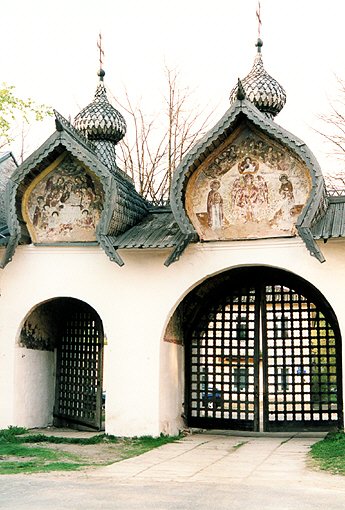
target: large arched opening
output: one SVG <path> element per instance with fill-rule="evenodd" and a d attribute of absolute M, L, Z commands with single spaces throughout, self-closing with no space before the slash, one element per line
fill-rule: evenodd
<path fill-rule="evenodd" d="M 329 303 L 315 287 L 300 277 L 288 272 L 269 267 L 258 266 L 233 269 L 210 278 L 194 289 L 183 301 L 185 356 L 185 414 L 188 425 L 194 427 L 264 431 L 329 430 L 343 426 L 342 372 L 341 357 L 341 337 L 337 319 Z"/>

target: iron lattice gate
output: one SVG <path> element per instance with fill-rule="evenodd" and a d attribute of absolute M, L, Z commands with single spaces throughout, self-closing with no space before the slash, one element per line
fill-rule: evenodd
<path fill-rule="evenodd" d="M 186 361 L 186 389 L 188 425 L 210 428 L 225 428 L 243 430 L 326 430 L 340 426 L 342 419 L 340 348 L 338 329 L 327 308 L 314 299 L 309 299 L 310 292 L 298 291 L 286 279 L 270 281 L 269 275 L 263 273 L 260 279 L 247 285 L 239 284 L 233 288 L 219 289 L 200 311 L 194 322 L 196 326 L 191 328 Z"/>
<path fill-rule="evenodd" d="M 79 302 L 70 306 L 60 315 L 62 320 L 60 342 L 57 353 L 57 370 L 54 416 L 56 425 L 78 424 L 100 430 L 102 426 L 102 383 L 103 361 L 103 330 L 101 321 L 93 309 L 85 304 Z"/>

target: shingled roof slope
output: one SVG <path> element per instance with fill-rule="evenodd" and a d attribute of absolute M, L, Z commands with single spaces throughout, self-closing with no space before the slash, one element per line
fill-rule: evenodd
<path fill-rule="evenodd" d="M 345 196 L 340 197 L 328 197 L 328 207 L 324 216 L 312 227 L 311 231 L 315 239 L 326 239 L 341 237 L 345 237 Z"/>
<path fill-rule="evenodd" d="M 0 154 L 0 225 L 5 225 L 7 221 L 6 215 L 5 194 L 5 190 L 10 177 L 18 165 L 14 156 L 11 151 L 7 151 Z"/>
<path fill-rule="evenodd" d="M 147 216 L 141 220 L 138 224 L 117 237 L 114 242 L 115 249 L 140 248 L 164 248 L 175 247 L 184 237 L 170 209 L 166 207 L 151 209 Z"/>
<path fill-rule="evenodd" d="M 191 241 L 196 241 L 197 237 L 192 234 L 183 233 L 180 229 L 175 219 L 170 207 L 155 207 L 149 210 L 149 214 L 136 225 L 117 237 L 107 236 L 107 241 L 115 250 L 120 249 L 129 249 L 133 248 L 146 249 L 152 249 L 173 248 L 164 263 L 166 267 L 179 259 L 184 250 Z"/>
<path fill-rule="evenodd" d="M 0 225 L 0 246 L 7 245 L 10 235 L 8 227 L 6 225 L 2 225 L 1 227 Z"/>

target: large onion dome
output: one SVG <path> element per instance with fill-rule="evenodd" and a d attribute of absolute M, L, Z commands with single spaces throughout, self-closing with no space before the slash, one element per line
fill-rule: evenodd
<path fill-rule="evenodd" d="M 276 115 L 281 111 L 285 104 L 286 100 L 286 92 L 280 84 L 265 71 L 263 64 L 261 52 L 261 48 L 263 44 L 262 40 L 259 38 L 256 44 L 258 49 L 252 69 L 249 73 L 241 82 L 246 98 L 250 101 L 262 112 L 273 119 Z M 230 100 L 232 104 L 237 98 L 238 86 L 235 86 L 230 95 Z"/>
<path fill-rule="evenodd" d="M 122 115 L 109 102 L 103 80 L 105 73 L 101 68 L 98 74 L 100 78 L 100 82 L 97 86 L 94 99 L 91 103 L 78 113 L 74 120 L 74 127 L 93 143 L 98 157 L 108 168 L 114 172 L 118 169 L 116 163 L 116 145 L 124 136 L 126 132 L 126 122 Z"/>

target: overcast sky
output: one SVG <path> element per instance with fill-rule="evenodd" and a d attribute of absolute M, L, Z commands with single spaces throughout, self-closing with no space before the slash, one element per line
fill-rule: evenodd
<path fill-rule="evenodd" d="M 181 85 L 188 85 L 194 92 L 195 101 L 202 106 L 216 109 L 215 122 L 229 106 L 228 96 L 238 77 L 245 77 L 251 68 L 256 51 L 257 25 L 256 14 L 257 0 L 120 0 L 61 0 L 54 2 L 43 0 L 12 0 L 2 7 L 0 38 L 2 53 L 2 81 L 16 86 L 18 94 L 52 106 L 65 116 L 75 116 L 78 111 L 92 100 L 97 81 L 98 58 L 97 43 L 99 31 L 103 33 L 105 81 L 108 90 L 116 97 L 123 98 L 125 87 L 134 102 L 142 97 L 145 109 L 152 114 L 161 107 L 164 90 L 164 65 L 179 68 Z M 323 3 L 312 0 L 261 0 L 263 58 L 266 71 L 277 79 L 287 92 L 287 104 L 275 121 L 304 140 L 315 154 L 325 172 L 336 168 L 336 161 L 327 155 L 328 149 L 312 129 L 318 114 L 328 111 L 329 100 L 335 97 L 337 89 L 335 75 L 345 78 L 345 39 L 344 35 L 345 0 L 329 0 Z M 34 145 L 40 144 L 55 128 L 51 118 L 35 139 Z"/>

